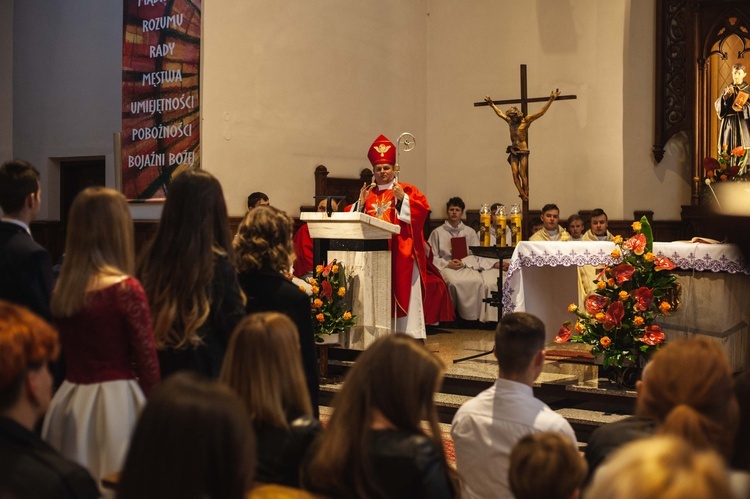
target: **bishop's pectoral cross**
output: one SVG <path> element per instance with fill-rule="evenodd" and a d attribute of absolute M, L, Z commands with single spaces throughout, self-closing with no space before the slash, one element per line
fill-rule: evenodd
<path fill-rule="evenodd" d="M 500 100 L 496 101 L 487 99 L 483 102 L 475 102 L 474 107 L 491 106 L 495 112 L 510 125 L 511 145 L 507 150 L 509 154 L 508 161 L 511 165 L 513 175 L 513 179 L 522 200 L 522 208 L 523 218 L 528 224 L 528 214 L 529 210 L 528 201 L 529 188 L 528 177 L 528 129 L 530 123 L 545 113 L 553 100 L 567 100 L 576 99 L 576 95 L 559 95 L 559 91 L 555 91 L 548 97 L 528 98 L 527 93 L 527 66 L 523 63 L 520 67 L 521 99 Z M 533 115 L 528 116 L 528 102 L 546 102 L 542 110 Z M 496 105 L 512 104 L 521 103 L 520 113 L 514 106 L 504 113 Z"/>

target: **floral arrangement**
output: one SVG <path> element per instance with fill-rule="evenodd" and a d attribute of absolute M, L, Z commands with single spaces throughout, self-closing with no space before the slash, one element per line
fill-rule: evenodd
<path fill-rule="evenodd" d="M 324 342 L 322 335 L 329 335 L 347 330 L 356 324 L 355 317 L 346 307 L 346 276 L 343 264 L 334 260 L 327 265 L 318 265 L 315 270 L 315 277 L 308 280 L 312 287 L 311 302 L 311 312 L 313 320 L 315 339 L 319 344 Z"/>
<path fill-rule="evenodd" d="M 710 157 L 704 158 L 703 163 L 704 169 L 706 173 L 707 182 L 714 183 L 722 181 L 735 180 L 741 180 L 746 170 L 749 155 L 742 145 L 728 151 L 728 145 L 724 145 L 718 159 Z"/>
<path fill-rule="evenodd" d="M 635 234 L 625 241 L 620 235 L 613 238 L 616 246 L 611 255 L 615 262 L 605 267 L 595 280 L 597 290 L 585 299 L 585 310 L 581 310 L 576 304 L 569 304 L 568 311 L 579 317 L 575 323 L 565 321 L 554 341 L 559 344 L 568 341 L 592 345 L 591 353 L 602 355 L 604 369 L 613 366 L 621 368 L 629 364 L 638 365 L 641 357 L 647 358 L 662 345 L 666 338 L 662 330 L 654 321 L 659 316 L 668 315 L 677 305 L 672 303 L 676 277 L 669 272 L 676 267 L 668 257 L 654 255 L 652 230 L 646 218 L 642 217 L 640 222 L 636 221 L 631 225 Z"/>

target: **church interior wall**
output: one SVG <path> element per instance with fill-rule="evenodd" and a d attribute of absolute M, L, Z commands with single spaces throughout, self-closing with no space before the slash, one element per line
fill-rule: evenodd
<path fill-rule="evenodd" d="M 12 47 L 13 41 L 13 4 L 11 0 L 0 0 L 0 68 L 3 68 L 0 72 L 0 158 L 12 158 L 13 150 L 12 144 L 13 136 L 12 124 L 13 112 L 13 95 L 12 91 L 13 73 Z"/>
<path fill-rule="evenodd" d="M 296 216 L 299 205 L 311 203 L 314 166 L 325 163 L 332 175 L 355 175 L 368 164 L 365 150 L 379 132 L 394 140 L 405 130 L 416 135 L 417 148 L 401 155 L 402 180 L 418 185 L 432 202 L 434 219 L 443 217 L 446 197 L 461 195 L 471 209 L 485 202 L 517 200 L 505 154 L 509 139 L 507 126 L 488 109 L 472 107 L 488 93 L 498 100 L 519 96 L 519 64 L 528 64 L 529 96 L 547 96 L 554 87 L 578 99 L 554 102 L 548 113 L 533 124 L 530 133 L 531 209 L 556 201 L 564 214 L 602 206 L 614 218 L 629 218 L 633 210 L 652 209 L 657 219 L 679 219 L 680 205 L 689 203 L 689 182 L 685 180 L 684 149 L 668 146 L 666 158 L 657 166 L 651 155 L 653 128 L 654 5 L 649 0 L 623 0 L 593 3 L 587 0 L 479 0 L 461 3 L 444 0 L 353 2 L 334 0 L 315 3 L 229 0 L 203 3 L 202 104 L 202 165 L 222 180 L 231 215 L 242 215 L 246 194 L 257 189 L 269 193 L 274 204 Z M 43 218 L 58 219 L 56 202 L 57 158 L 105 156 L 108 185 L 115 185 L 111 135 L 120 128 L 120 63 L 122 11 L 119 3 L 82 0 L 72 3 L 13 1 L 13 154 L 40 166 L 47 188 Z M 158 218 L 159 206 L 134 205 L 135 218 Z M 0 148 L 8 135 L 0 125 Z M 541 105 L 530 104 L 531 113 Z"/>

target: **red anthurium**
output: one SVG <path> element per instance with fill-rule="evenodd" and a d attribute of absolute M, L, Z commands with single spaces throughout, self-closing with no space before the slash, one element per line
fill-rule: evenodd
<path fill-rule="evenodd" d="M 613 329 L 622 325 L 622 320 L 625 314 L 623 302 L 619 301 L 615 301 L 610 305 L 605 314 L 605 318 L 602 324 L 605 330 L 609 331 Z"/>
<path fill-rule="evenodd" d="M 665 336 L 661 328 L 657 325 L 650 325 L 645 328 L 645 334 L 639 340 L 648 345 L 653 346 L 660 344 L 665 340 Z"/>
<path fill-rule="evenodd" d="M 606 273 L 608 269 L 609 268 L 605 266 L 601 271 L 596 277 L 595 280 L 601 281 L 606 280 Z"/>
<path fill-rule="evenodd" d="M 728 168 L 726 173 L 729 178 L 733 178 L 734 177 L 738 174 L 740 169 L 740 165 L 738 164 L 739 165 L 734 165 Z"/>
<path fill-rule="evenodd" d="M 325 267 L 322 273 L 323 276 L 326 277 L 330 274 L 332 267 L 336 264 L 336 260 L 335 259 L 326 266 Z"/>
<path fill-rule="evenodd" d="M 628 264 L 624 263 L 619 265 L 618 265 L 611 270 L 611 273 L 619 285 L 630 280 L 635 270 L 635 266 Z"/>
<path fill-rule="evenodd" d="M 646 236 L 642 233 L 638 233 L 630 238 L 622 244 L 623 249 L 632 250 L 637 255 L 642 255 L 645 249 L 646 243 Z"/>
<path fill-rule="evenodd" d="M 636 311 L 645 311 L 649 309 L 651 305 L 653 298 L 653 290 L 650 289 L 644 286 L 637 289 L 630 294 L 634 298 L 635 302 L 634 307 Z"/>
<path fill-rule="evenodd" d="M 565 322 L 561 327 L 554 340 L 555 343 L 564 343 L 568 341 L 571 336 L 572 332 L 572 327 L 570 322 Z"/>
<path fill-rule="evenodd" d="M 730 151 L 730 154 L 736 156 L 742 156 L 745 154 L 745 150 L 744 146 L 741 145 L 734 148 Z"/>
<path fill-rule="evenodd" d="M 663 256 L 658 256 L 654 259 L 655 271 L 669 270 L 673 270 L 675 267 L 674 263 L 668 258 Z"/>
<path fill-rule="evenodd" d="M 703 163 L 704 168 L 706 172 L 710 172 L 719 169 L 720 165 L 717 159 L 710 157 L 706 157 L 708 158 L 704 158 Z"/>
<path fill-rule="evenodd" d="M 329 281 L 325 280 L 324 279 L 321 283 L 321 295 L 327 299 L 329 302 L 332 298 L 332 295 L 333 291 L 332 287 Z"/>
<path fill-rule="evenodd" d="M 604 296 L 596 294 L 592 294 L 587 297 L 585 303 L 585 307 L 588 314 L 594 315 L 604 309 L 608 302 L 608 298 Z"/>

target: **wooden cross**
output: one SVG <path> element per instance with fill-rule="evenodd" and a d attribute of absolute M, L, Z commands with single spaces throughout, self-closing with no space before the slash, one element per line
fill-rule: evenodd
<path fill-rule="evenodd" d="M 521 99 L 495 100 L 491 101 L 496 105 L 515 104 L 520 103 L 523 116 L 528 116 L 528 103 L 533 102 L 548 102 L 549 96 L 543 97 L 529 98 L 527 88 L 527 66 L 524 64 L 520 64 L 520 75 Z M 529 214 L 529 205 L 528 200 L 522 199 L 522 214 L 525 226 L 530 227 Z M 572 100 L 578 97 L 575 95 L 560 95 L 555 100 Z M 474 102 L 475 107 L 489 106 L 487 102 Z M 527 182 L 527 190 L 529 190 Z"/>

